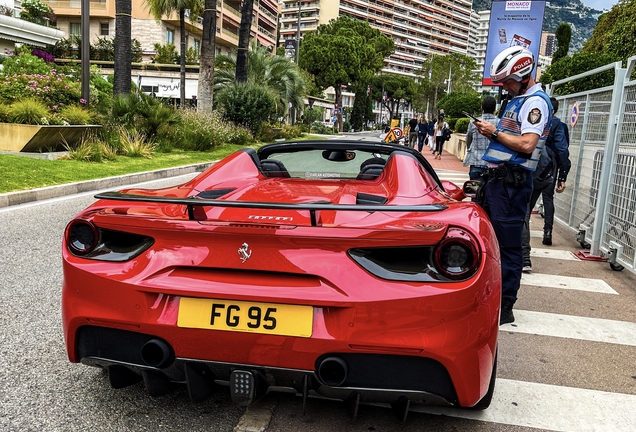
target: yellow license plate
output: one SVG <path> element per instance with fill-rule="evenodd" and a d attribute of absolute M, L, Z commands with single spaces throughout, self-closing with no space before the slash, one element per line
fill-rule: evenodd
<path fill-rule="evenodd" d="M 313 322 L 313 306 L 306 306 L 224 300 L 188 298 L 182 297 L 180 301 L 177 326 L 181 327 L 243 332 L 303 337 L 311 337 Z"/>

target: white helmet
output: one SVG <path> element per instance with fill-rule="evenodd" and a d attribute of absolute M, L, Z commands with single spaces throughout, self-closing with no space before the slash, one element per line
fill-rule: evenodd
<path fill-rule="evenodd" d="M 495 57 L 490 68 L 490 77 L 493 83 L 497 84 L 509 78 L 513 79 L 519 83 L 529 78 L 531 73 L 534 68 L 534 56 L 529 50 L 520 46 L 513 46 L 505 49 Z"/>

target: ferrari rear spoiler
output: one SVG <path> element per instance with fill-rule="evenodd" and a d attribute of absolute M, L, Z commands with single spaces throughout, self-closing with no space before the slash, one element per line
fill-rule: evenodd
<path fill-rule="evenodd" d="M 196 220 L 194 216 L 194 207 L 210 206 L 214 207 L 251 208 L 281 210 L 309 210 L 312 227 L 316 225 L 316 211 L 325 210 L 337 211 L 398 212 L 434 212 L 444 210 L 448 207 L 442 204 L 414 205 L 378 205 L 336 204 L 320 202 L 290 204 L 288 203 L 232 201 L 213 199 L 203 199 L 196 197 L 181 198 L 149 196 L 116 192 L 106 192 L 95 195 L 95 199 L 172 204 L 183 205 L 187 206 L 188 218 L 192 220 Z"/>

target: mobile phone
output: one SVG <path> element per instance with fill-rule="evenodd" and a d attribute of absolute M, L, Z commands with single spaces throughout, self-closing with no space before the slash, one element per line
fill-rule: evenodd
<path fill-rule="evenodd" d="M 476 122 L 480 122 L 480 119 L 479 119 L 473 115 L 468 113 L 469 112 L 463 111 L 461 112 L 466 116 L 471 118 Z"/>

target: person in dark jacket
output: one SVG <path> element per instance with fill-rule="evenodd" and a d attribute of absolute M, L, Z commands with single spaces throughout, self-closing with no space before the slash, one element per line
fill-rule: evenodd
<path fill-rule="evenodd" d="M 523 272 L 533 271 L 530 256 L 531 252 L 529 222 L 532 211 L 541 194 L 545 213 L 544 224 L 544 229 L 542 243 L 546 245 L 552 245 L 552 234 L 554 215 L 554 190 L 560 193 L 565 190 L 567 177 L 571 166 L 569 158 L 569 132 L 567 126 L 557 117 L 553 115 L 550 127 L 550 131 L 546 143 L 546 151 L 542 154 L 533 177 L 533 190 L 526 218 L 523 234 Z M 553 106 L 553 113 L 557 112 L 559 104 L 557 98 L 551 97 L 550 100 Z"/>
<path fill-rule="evenodd" d="M 418 131 L 418 150 L 421 154 L 423 147 L 424 143 L 428 137 L 428 124 L 424 115 L 421 115 L 419 118 L 417 127 Z"/>

